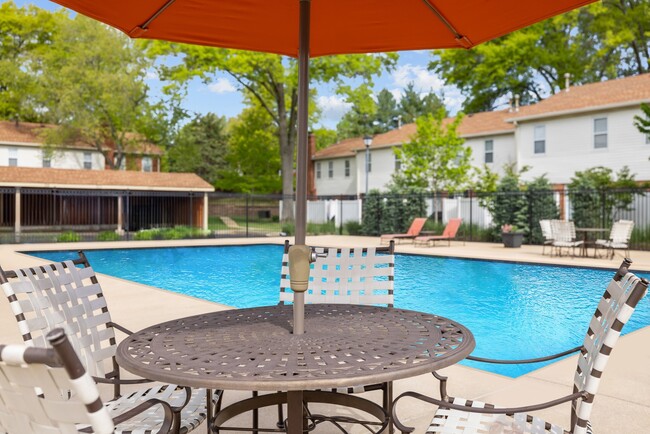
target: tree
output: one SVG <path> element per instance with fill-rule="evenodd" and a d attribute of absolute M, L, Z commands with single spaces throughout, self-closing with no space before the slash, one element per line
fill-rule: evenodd
<path fill-rule="evenodd" d="M 169 168 L 170 172 L 190 172 L 195 173 L 214 186 L 218 185 L 219 173 L 225 169 L 227 164 L 225 159 L 227 148 L 226 119 L 211 113 L 202 116 L 198 115 L 191 121 L 182 127 L 179 131 L 174 145 L 170 147 L 167 153 Z"/>
<path fill-rule="evenodd" d="M 584 227 L 607 227 L 611 225 L 612 221 L 617 220 L 620 212 L 633 210 L 632 205 L 636 194 L 644 194 L 634 179 L 635 175 L 630 173 L 629 168 L 625 166 L 614 175 L 612 169 L 599 166 L 582 171 L 576 172 L 568 185 L 569 189 L 572 208 L 572 215 L 576 225 Z"/>
<path fill-rule="evenodd" d="M 519 232 L 529 233 L 528 204 L 526 196 L 523 192 L 524 187 L 521 182 L 520 178 L 521 172 L 516 171 L 514 165 L 509 165 L 505 167 L 505 175 L 499 180 L 493 202 L 490 211 L 493 218 L 495 238 L 501 233 L 501 229 L 503 225 L 512 225 Z"/>
<path fill-rule="evenodd" d="M 254 101 L 268 113 L 275 127 L 281 160 L 282 174 L 282 191 L 285 198 L 282 221 L 293 220 L 293 202 L 290 198 L 293 194 L 293 182 L 294 156 L 296 144 L 298 65 L 296 59 L 270 54 L 191 45 L 178 44 L 159 41 L 149 41 L 151 56 L 178 56 L 182 62 L 174 66 L 161 66 L 161 73 L 163 78 L 170 80 L 172 86 L 167 90 L 184 86 L 193 78 L 198 77 L 208 82 L 220 71 L 225 72 L 236 82 L 245 95 L 247 104 L 251 105 Z M 366 83 L 370 83 L 372 77 L 387 68 L 393 67 L 398 56 L 394 54 L 327 56 L 311 59 L 310 64 L 310 78 L 312 82 L 333 83 L 337 85 L 340 93 L 345 94 L 349 87 L 341 86 L 345 77 L 357 77 Z M 311 93 L 313 98 L 316 91 L 312 88 Z M 316 108 L 312 98 L 311 107 Z"/>
<path fill-rule="evenodd" d="M 276 128 L 269 114 L 259 106 L 254 106 L 244 110 L 237 118 L 231 120 L 228 126 L 230 137 L 226 156 L 227 168 L 220 173 L 220 180 L 216 185 L 218 189 L 225 191 L 262 194 L 277 193 L 281 192 L 280 159 Z"/>
<path fill-rule="evenodd" d="M 40 53 L 50 49 L 53 38 L 57 29 L 56 22 L 65 16 L 65 12 L 50 13 L 31 5 L 24 8 L 18 8 L 12 1 L 0 3 L 0 119 L 7 119 L 40 122 L 47 120 L 47 114 L 38 100 L 35 96 L 38 87 L 37 74 L 38 63 L 35 61 Z"/>
<path fill-rule="evenodd" d="M 382 89 L 377 96 L 377 106 L 376 119 L 377 125 L 382 133 L 396 128 L 399 114 L 397 103 L 392 93 L 386 89 Z"/>
<path fill-rule="evenodd" d="M 399 109 L 403 123 L 414 123 L 418 117 L 429 114 L 435 114 L 440 110 L 444 110 L 446 116 L 446 110 L 443 102 L 440 97 L 433 93 L 429 93 L 423 96 L 416 92 L 414 87 L 414 83 L 410 82 L 404 90 L 404 94 L 400 100 Z"/>
<path fill-rule="evenodd" d="M 403 187 L 410 186 L 423 188 L 435 193 L 443 191 L 453 192 L 458 191 L 466 187 L 469 180 L 471 149 L 464 145 L 464 140 L 458 136 L 457 129 L 463 117 L 462 112 L 449 122 L 445 122 L 445 113 L 443 109 L 439 109 L 435 114 L 428 114 L 416 119 L 417 132 L 410 141 L 393 150 L 401 162 L 401 170 L 393 175 L 393 180 L 397 186 Z"/>
<path fill-rule="evenodd" d="M 371 91 L 367 83 L 356 88 L 347 90 L 346 102 L 353 104 L 351 108 L 345 113 L 337 125 L 337 133 L 339 140 L 368 135 L 373 135 L 385 132 L 382 128 L 377 120 L 378 112 L 378 105 L 372 97 Z"/>
<path fill-rule="evenodd" d="M 650 7 L 646 0 L 606 0 L 577 10 L 560 15 L 480 45 L 469 50 L 436 50 L 428 68 L 440 75 L 448 85 L 456 85 L 466 97 L 462 110 L 470 113 L 493 110 L 507 95 L 520 94 L 522 105 L 538 101 L 548 94 L 554 94 L 564 87 L 564 74 L 569 73 L 573 83 L 589 83 L 648 71 L 648 36 L 650 32 Z"/>
<path fill-rule="evenodd" d="M 553 219 L 557 219 L 559 215 L 559 211 L 555 201 L 554 192 L 546 176 L 543 175 L 524 184 L 526 189 L 530 220 L 530 241 L 534 243 L 542 243 L 544 240 L 539 223 L 540 220 Z"/>
<path fill-rule="evenodd" d="M 49 117 L 61 127 L 50 131 L 46 140 L 48 144 L 55 146 L 83 142 L 104 153 L 107 165 L 113 169 L 120 168 L 127 153 L 136 151 L 144 138 L 134 133 L 143 112 L 147 112 L 147 87 L 144 82 L 145 74 L 150 64 L 138 44 L 134 43 L 118 31 L 78 14 L 73 20 L 59 15 L 59 28 L 48 50 L 40 53 L 39 60 L 41 67 L 40 86 Z"/>
<path fill-rule="evenodd" d="M 634 118 L 634 124 L 640 132 L 650 138 L 650 105 L 646 103 L 641 103 L 641 109 L 643 113 L 643 116 L 635 115 Z"/>
<path fill-rule="evenodd" d="M 312 133 L 316 136 L 316 149 L 320 150 L 325 148 L 332 144 L 336 143 L 338 140 L 337 132 L 333 130 L 330 130 L 326 128 L 315 129 Z"/>

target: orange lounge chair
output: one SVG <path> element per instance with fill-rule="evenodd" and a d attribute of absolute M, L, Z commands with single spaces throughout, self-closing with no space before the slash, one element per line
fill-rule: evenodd
<path fill-rule="evenodd" d="M 381 243 L 388 242 L 391 240 L 395 240 L 397 244 L 401 240 L 411 240 L 411 241 L 417 237 L 421 231 L 427 219 L 428 218 L 415 218 L 409 228 L 406 234 L 382 234 L 380 239 Z"/>
<path fill-rule="evenodd" d="M 451 218 L 448 222 L 442 234 L 442 235 L 419 236 L 414 239 L 414 245 L 427 245 L 430 243 L 435 246 L 435 241 L 443 240 L 447 240 L 450 246 L 451 240 L 455 238 L 459 228 L 462 222 L 462 218 Z"/>

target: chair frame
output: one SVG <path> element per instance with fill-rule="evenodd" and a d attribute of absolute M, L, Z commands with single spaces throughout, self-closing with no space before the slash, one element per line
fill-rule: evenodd
<path fill-rule="evenodd" d="M 551 225 L 554 239 L 552 243 L 551 256 L 553 256 L 554 250 L 557 256 L 562 256 L 562 249 L 567 248 L 567 256 L 570 248 L 572 250 L 571 256 L 575 256 L 575 249 L 582 246 L 585 243 L 581 240 L 576 240 L 576 236 L 575 225 L 573 221 L 557 220 L 551 220 Z"/>
<path fill-rule="evenodd" d="M 205 406 L 204 396 L 210 396 L 210 407 L 219 400 L 221 392 L 209 393 L 200 389 L 182 388 L 175 385 L 157 385 L 121 396 L 121 386 L 153 383 L 147 379 L 122 379 L 115 355 L 117 345 L 115 329 L 128 335 L 131 331 L 112 321 L 105 298 L 98 280 L 83 251 L 78 251 L 78 257 L 72 260 L 15 270 L 4 270 L 0 266 L 0 283 L 10 304 L 23 339 L 28 346 L 46 346 L 45 334 L 54 328 L 63 327 L 89 373 L 97 383 L 113 385 L 113 398 L 108 404 L 112 412 L 119 412 L 139 401 L 153 398 L 173 402 L 174 424 L 170 432 L 190 431 L 198 426 L 207 416 L 199 410 Z M 155 423 L 153 413 L 148 423 Z"/>
<path fill-rule="evenodd" d="M 639 277 L 628 271 L 632 261 L 626 257 L 607 287 L 591 321 L 584 341 L 582 345 L 554 355 L 532 359 L 520 360 L 500 360 L 469 356 L 467 359 L 482 362 L 504 364 L 521 364 L 553 360 L 570 354 L 580 352 L 574 382 L 573 393 L 544 403 L 519 407 L 497 408 L 492 405 L 450 397 L 447 393 L 447 377 L 432 373 L 440 382 L 440 400 L 414 392 L 404 392 L 394 402 L 392 408 L 392 420 L 402 433 L 411 433 L 414 429 L 406 426 L 396 416 L 396 403 L 407 396 L 440 406 L 439 411 L 433 419 L 443 421 L 453 412 L 492 414 L 509 416 L 518 427 L 529 424 L 549 430 L 558 428 L 526 413 L 551 407 L 567 402 L 572 402 L 571 411 L 571 434 L 586 434 L 591 433 L 589 418 L 594 400 L 604 368 L 625 324 L 632 314 L 639 301 L 646 295 L 649 281 Z"/>
<path fill-rule="evenodd" d="M 167 402 L 155 399 L 147 400 L 136 407 L 113 418 L 102 402 L 97 386 L 85 369 L 63 329 L 59 328 L 47 333 L 46 340 L 51 348 L 36 347 L 21 345 L 0 345 L 0 371 L 5 381 L 0 382 L 0 389 L 7 389 L 7 394 L 0 394 L 0 423 L 0 431 L 9 434 L 22 434 L 41 433 L 46 428 L 48 433 L 88 432 L 89 428 L 96 434 L 108 434 L 114 432 L 115 425 L 132 418 L 154 406 L 162 406 L 164 413 L 164 421 L 158 433 L 169 432 L 174 422 L 174 412 Z M 6 396 L 11 397 L 15 404 L 2 400 Z"/>
<path fill-rule="evenodd" d="M 615 250 L 618 249 L 625 250 L 625 256 L 629 258 L 629 243 L 634 226 L 634 221 L 630 220 L 619 220 L 614 222 L 608 239 L 606 240 L 596 240 L 595 245 L 595 251 L 594 255 L 598 257 L 597 252 L 598 248 L 603 248 L 607 249 L 606 255 L 610 260 L 614 258 Z"/>
<path fill-rule="evenodd" d="M 550 246 L 552 254 L 554 237 L 553 232 L 552 224 L 550 219 L 543 219 L 539 221 L 539 222 L 542 235 L 544 239 L 543 242 L 543 246 L 542 255 L 544 255 L 546 246 Z"/>

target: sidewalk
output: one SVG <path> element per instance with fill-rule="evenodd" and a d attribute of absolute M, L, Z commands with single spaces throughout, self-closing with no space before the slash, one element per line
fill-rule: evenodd
<path fill-rule="evenodd" d="M 608 368 L 602 379 L 600 391 L 595 400 L 591 423 L 595 432 L 606 434 L 641 434 L 646 432 L 650 422 L 650 326 L 622 337 L 611 357 Z M 571 393 L 576 358 L 572 357 L 515 379 L 458 365 L 445 369 L 442 373 L 450 377 L 449 392 L 454 395 L 488 401 L 506 406 L 538 403 Z M 224 309 L 229 307 L 103 275 L 98 276 L 109 304 L 113 320 L 135 330 L 172 318 Z M 422 254 L 589 267 L 617 268 L 622 258 L 618 252 L 615 260 L 584 258 L 553 258 L 541 255 L 541 246 L 524 246 L 519 249 L 507 249 L 498 244 L 452 242 L 451 248 L 444 244 L 434 247 L 417 248 L 407 244 L 396 246 L 399 253 Z M 261 238 L 257 239 L 227 239 L 54 244 L 0 245 L 0 265 L 7 269 L 46 263 L 46 261 L 18 252 L 23 251 L 139 247 L 193 245 L 226 245 L 268 243 L 284 243 L 284 238 Z M 424 432 L 433 410 L 431 406 L 405 400 L 399 408 L 403 419 L 416 427 L 416 432 Z M 6 299 L 2 297 L 4 301 L 0 302 L 0 343 L 18 343 L 22 341 Z M 308 244 L 346 246 L 379 245 L 379 237 L 356 237 L 321 236 L 308 238 Z M 407 390 L 415 390 L 423 393 L 437 395 L 437 383 L 430 374 L 396 382 L 395 395 Z M 565 427 L 569 425 L 569 403 L 537 414 Z M 650 271 L 650 252 L 633 251 L 630 255 L 634 260 L 632 271 Z M 251 395 L 241 392 L 230 392 L 225 395 L 225 404 Z M 322 426 L 317 433 L 333 433 L 332 427 Z M 262 416 L 274 419 L 276 411 L 272 410 Z M 205 432 L 202 426 L 197 432 Z M 642 303 L 650 302 L 645 298 Z"/>

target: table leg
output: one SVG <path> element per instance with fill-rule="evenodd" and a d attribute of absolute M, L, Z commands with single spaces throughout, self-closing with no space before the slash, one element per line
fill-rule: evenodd
<path fill-rule="evenodd" d="M 207 434 L 211 434 L 211 424 L 213 416 L 212 395 L 212 390 L 210 389 L 206 389 L 206 420 Z"/>
<path fill-rule="evenodd" d="M 288 412 L 287 434 L 301 434 L 303 431 L 304 420 L 303 413 L 303 391 L 289 391 L 287 394 L 287 414 Z"/>

